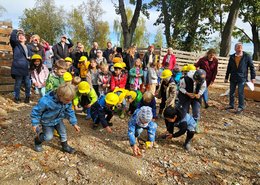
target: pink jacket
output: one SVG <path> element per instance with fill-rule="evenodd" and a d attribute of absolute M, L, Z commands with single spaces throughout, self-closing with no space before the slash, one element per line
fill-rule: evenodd
<path fill-rule="evenodd" d="M 176 63 L 176 58 L 174 54 L 172 54 L 170 59 L 169 62 L 168 69 L 173 70 Z M 166 63 L 168 55 L 169 54 L 165 55 L 162 63 L 162 67 L 165 67 L 166 65 Z"/>
<path fill-rule="evenodd" d="M 42 69 L 40 73 L 38 74 L 36 70 L 36 69 L 31 72 L 32 83 L 35 84 L 33 83 L 38 83 L 39 87 L 38 85 L 38 88 L 41 88 L 45 86 L 45 83 L 48 77 L 49 73 L 49 71 L 47 67 L 43 64 L 42 67 Z"/>

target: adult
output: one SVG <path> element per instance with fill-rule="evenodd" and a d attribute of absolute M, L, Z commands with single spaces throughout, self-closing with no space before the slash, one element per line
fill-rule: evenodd
<path fill-rule="evenodd" d="M 78 64 L 80 59 L 82 56 L 86 56 L 88 59 L 88 55 L 87 51 L 84 50 L 84 46 L 81 42 L 77 42 L 77 47 L 76 45 L 75 53 L 74 51 L 71 57 L 74 61 L 73 66 L 74 64 L 74 67 L 78 68 Z"/>
<path fill-rule="evenodd" d="M 167 68 L 171 70 L 173 70 L 175 66 L 176 62 L 176 58 L 174 54 L 173 55 L 173 50 L 170 46 L 170 48 L 168 48 L 167 53 L 164 57 L 163 59 L 162 66 L 162 67 Z"/>
<path fill-rule="evenodd" d="M 134 43 L 131 47 L 133 48 L 134 56 L 134 60 L 138 59 L 139 57 L 140 59 L 140 55 L 138 51 L 137 50 L 137 45 L 135 44 Z"/>
<path fill-rule="evenodd" d="M 104 57 L 103 56 L 103 52 L 102 51 L 98 49 L 97 52 L 97 56 L 96 61 L 99 67 L 102 63 L 106 64 L 107 62 L 106 58 Z"/>
<path fill-rule="evenodd" d="M 44 48 L 40 43 L 40 39 L 39 35 L 34 35 L 31 37 L 31 41 L 29 45 L 30 45 L 30 49 L 32 53 L 32 55 L 35 54 L 39 54 L 44 60 L 45 56 Z"/>
<path fill-rule="evenodd" d="M 134 60 L 135 50 L 133 46 L 131 46 L 127 51 L 125 56 L 124 61 L 126 64 L 126 70 L 129 71 L 134 65 Z"/>
<path fill-rule="evenodd" d="M 21 102 L 20 97 L 20 91 L 22 83 L 23 81 L 25 84 L 25 93 L 26 97 L 24 101 L 25 103 L 29 103 L 30 101 L 30 92 L 31 84 L 29 70 L 30 63 L 29 60 L 32 55 L 31 51 L 29 46 L 24 43 L 26 42 L 25 33 L 21 30 L 16 30 L 16 29 L 12 31 L 10 38 L 10 43 L 13 50 L 13 60 L 11 68 L 11 76 L 15 79 L 14 92 L 14 101 L 17 103 Z"/>
<path fill-rule="evenodd" d="M 61 41 L 52 47 L 52 48 L 54 55 L 54 61 L 61 59 L 66 59 L 64 58 L 69 57 L 69 48 L 73 47 L 73 43 L 72 40 L 65 35 L 64 34 L 61 38 Z M 67 42 L 68 40 L 68 44 Z"/>
<path fill-rule="evenodd" d="M 112 60 L 110 60 L 110 55 L 113 55 L 114 51 L 112 47 L 112 44 L 109 40 L 107 43 L 107 48 L 103 53 L 103 57 L 105 57 L 108 63 L 111 64 L 112 62 Z"/>
<path fill-rule="evenodd" d="M 97 42 L 93 42 L 92 48 L 91 49 L 89 53 L 89 59 L 93 59 L 92 58 L 96 59 L 97 57 L 98 43 Z"/>
<path fill-rule="evenodd" d="M 207 108 L 209 107 L 208 102 L 208 87 L 213 84 L 214 81 L 216 77 L 218 70 L 218 60 L 216 57 L 216 51 L 213 49 L 209 49 L 205 56 L 199 59 L 198 62 L 194 65 L 197 67 L 204 70 L 206 73 L 206 81 L 207 87 L 204 92 L 202 96 L 205 104 L 205 108 Z"/>
<path fill-rule="evenodd" d="M 155 62 L 156 58 L 155 54 L 154 53 L 154 47 L 155 46 L 151 45 L 148 47 L 148 51 L 145 54 L 143 58 L 143 64 L 142 64 L 144 76 L 144 84 L 147 84 L 147 73 L 148 69 L 153 62 Z"/>
<path fill-rule="evenodd" d="M 247 53 L 243 51 L 243 47 L 242 43 L 237 43 L 235 46 L 235 52 L 234 54 L 230 56 L 228 64 L 225 78 L 224 82 L 227 83 L 230 74 L 230 94 L 229 105 L 230 106 L 226 107 L 226 110 L 234 109 L 234 101 L 236 86 L 238 86 L 238 100 L 239 104 L 236 113 L 239 114 L 244 110 L 244 88 L 245 84 L 248 79 L 248 68 L 250 68 L 250 72 L 251 82 L 255 84 L 255 79 L 256 75 L 253 62 L 251 57 Z"/>

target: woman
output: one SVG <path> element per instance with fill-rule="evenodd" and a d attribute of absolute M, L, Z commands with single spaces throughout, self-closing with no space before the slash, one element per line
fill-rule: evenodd
<path fill-rule="evenodd" d="M 176 62 L 176 58 L 174 54 L 173 55 L 173 50 L 170 46 L 170 48 L 168 48 L 167 53 L 164 57 L 162 64 L 162 67 L 165 69 L 170 69 L 172 71 L 174 69 Z"/>
<path fill-rule="evenodd" d="M 209 85 L 212 85 L 216 77 L 218 68 L 218 60 L 216 57 L 216 51 L 213 49 L 209 49 L 205 56 L 199 59 L 199 61 L 194 65 L 197 67 L 206 71 L 206 79 L 207 87 L 204 93 L 203 94 L 203 99 L 205 103 L 205 108 L 207 108 L 209 107 L 208 102 L 208 89 Z"/>

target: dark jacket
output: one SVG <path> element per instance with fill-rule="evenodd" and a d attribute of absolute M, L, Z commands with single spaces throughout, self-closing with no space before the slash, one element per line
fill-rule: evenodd
<path fill-rule="evenodd" d="M 238 67 L 236 66 L 235 59 L 235 54 L 234 54 L 230 56 L 227 69 L 225 79 L 228 79 L 230 73 L 230 82 L 246 82 L 248 78 L 248 68 L 250 68 L 250 73 L 251 79 L 255 79 L 256 75 L 252 59 L 247 53 L 243 52 L 243 55 L 240 62 Z"/>
<path fill-rule="evenodd" d="M 11 68 L 11 73 L 13 77 L 13 75 L 22 76 L 28 76 L 29 74 L 29 69 L 30 63 L 28 59 L 27 58 L 25 51 L 23 47 L 20 43 L 17 37 L 17 30 L 13 30 L 10 37 L 10 43 L 12 47 L 13 51 L 13 60 Z M 28 56 L 29 58 L 32 54 L 29 46 L 27 45 L 26 45 L 28 52 Z"/>
<path fill-rule="evenodd" d="M 61 59 L 64 59 L 69 56 L 69 48 L 73 47 L 73 43 L 71 39 L 68 38 L 69 44 L 65 43 L 64 48 L 64 50 L 60 41 L 59 43 L 58 43 L 52 47 L 52 48 L 54 55 L 54 61 Z"/>
<path fill-rule="evenodd" d="M 147 66 L 149 61 L 150 53 L 151 52 L 146 52 L 143 59 L 143 65 L 142 63 L 143 70 L 147 70 Z M 154 62 L 156 58 L 154 53 L 152 53 L 152 58 L 153 62 Z"/>
<path fill-rule="evenodd" d="M 111 59 L 110 61 L 109 58 L 110 54 L 113 54 L 113 49 L 112 48 L 110 49 L 107 48 L 103 53 L 103 57 L 105 57 L 108 63 L 112 63 Z"/>
<path fill-rule="evenodd" d="M 40 44 L 34 45 L 34 43 L 30 43 L 30 45 L 29 43 L 30 49 L 32 53 L 32 55 L 35 54 L 39 54 L 42 58 L 43 60 L 45 58 L 45 54 L 44 49 Z"/>
<path fill-rule="evenodd" d="M 206 71 L 206 78 L 207 86 L 209 86 L 212 81 L 213 83 L 215 79 L 218 71 L 218 59 L 216 58 L 214 58 L 212 62 L 209 62 L 207 57 L 203 57 L 201 58 L 200 58 L 198 62 L 194 65 L 197 67 Z"/>
<path fill-rule="evenodd" d="M 80 52 L 82 51 L 76 51 L 72 53 L 71 56 L 71 57 L 74 61 L 73 66 L 77 68 L 78 68 L 78 66 L 79 60 L 81 56 L 86 56 L 88 59 L 88 53 L 86 51 Z"/>
<path fill-rule="evenodd" d="M 133 56 L 129 56 L 131 55 L 127 53 L 124 59 L 124 61 L 126 64 L 126 70 L 128 71 L 132 68 L 134 67 L 134 58 L 131 57 Z"/>
<path fill-rule="evenodd" d="M 96 49 L 92 48 L 89 53 L 89 59 L 93 59 L 92 58 L 96 59 L 97 57 L 97 50 L 99 49 Z"/>

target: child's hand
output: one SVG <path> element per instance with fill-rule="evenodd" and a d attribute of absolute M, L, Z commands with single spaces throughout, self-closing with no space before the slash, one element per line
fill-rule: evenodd
<path fill-rule="evenodd" d="M 37 128 L 39 126 L 32 126 L 33 132 L 35 132 L 36 134 Z"/>
<path fill-rule="evenodd" d="M 38 87 L 39 85 L 36 81 L 34 84 L 35 87 Z"/>
<path fill-rule="evenodd" d="M 74 127 L 76 131 L 76 132 L 80 132 L 80 128 L 77 124 L 75 125 L 74 126 Z"/>
<path fill-rule="evenodd" d="M 200 94 L 195 94 L 195 96 L 194 94 L 195 98 L 199 99 L 200 98 Z"/>
<path fill-rule="evenodd" d="M 166 139 L 172 139 L 173 138 L 173 134 L 168 134 L 170 135 L 167 135 Z"/>
<path fill-rule="evenodd" d="M 89 104 L 84 107 L 86 108 L 90 108 L 91 106 L 91 104 Z"/>
<path fill-rule="evenodd" d="M 112 133 L 112 129 L 108 126 L 106 128 L 105 126 L 105 130 L 109 133 Z"/>
<path fill-rule="evenodd" d="M 138 146 L 136 145 L 135 144 L 132 148 L 134 155 L 135 156 L 140 156 L 141 154 L 141 152 Z"/>
<path fill-rule="evenodd" d="M 193 99 L 195 96 L 193 93 L 188 93 L 187 91 L 186 95 Z"/>
<path fill-rule="evenodd" d="M 81 107 L 75 106 L 75 110 L 78 111 L 80 111 L 84 109 Z"/>

